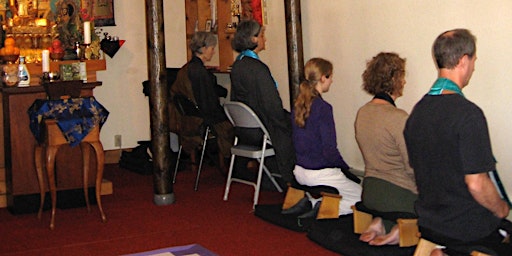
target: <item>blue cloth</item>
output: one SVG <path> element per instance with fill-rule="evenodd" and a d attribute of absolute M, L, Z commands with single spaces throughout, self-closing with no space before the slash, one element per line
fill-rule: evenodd
<path fill-rule="evenodd" d="M 444 90 L 449 90 L 453 91 L 462 96 L 464 96 L 464 95 L 458 85 L 456 84 L 452 81 L 446 78 L 441 77 L 436 80 L 428 93 L 430 95 L 441 95 Z"/>
<path fill-rule="evenodd" d="M 30 128 L 37 141 L 41 144 L 44 140 L 44 120 L 49 119 L 55 119 L 59 128 L 71 146 L 75 146 L 79 144 L 97 124 L 101 127 L 105 122 L 109 114 L 108 110 L 101 105 L 94 97 L 85 97 L 83 98 L 74 98 L 59 100 L 49 100 L 37 99 L 28 110 L 30 122 Z"/>
<path fill-rule="evenodd" d="M 306 169 L 316 170 L 326 168 L 340 168 L 347 171 L 349 167 L 343 159 L 337 147 L 336 131 L 334 122 L 332 106 L 320 97 L 316 97 L 313 101 L 308 119 L 307 119 L 303 128 L 298 127 L 294 120 L 295 112 L 293 109 L 291 117 L 293 132 L 293 140 L 296 152 L 297 161 L 296 164 Z"/>

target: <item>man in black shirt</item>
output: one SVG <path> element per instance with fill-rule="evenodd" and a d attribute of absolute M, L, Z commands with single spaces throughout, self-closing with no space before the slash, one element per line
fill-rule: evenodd
<path fill-rule="evenodd" d="M 489 177 L 488 172 L 495 170 L 495 162 L 492 152 L 486 119 L 481 109 L 463 96 L 462 90 L 468 83 L 474 70 L 476 55 L 475 37 L 467 29 L 456 29 L 445 32 L 438 36 L 433 46 L 433 52 L 439 72 L 438 78 L 428 93 L 417 103 L 408 119 L 404 132 L 411 165 L 414 168 L 419 195 L 415 207 L 419 217 L 418 221 L 422 237 L 442 245 L 457 252 L 469 253 L 474 250 L 494 255 L 505 255 L 512 250 L 510 244 L 500 243 L 503 239 L 499 232 L 499 224 L 509 213 L 509 206 L 500 196 L 496 188 Z"/>

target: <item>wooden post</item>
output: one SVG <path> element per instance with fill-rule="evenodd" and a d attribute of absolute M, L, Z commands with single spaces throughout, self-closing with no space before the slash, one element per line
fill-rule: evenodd
<path fill-rule="evenodd" d="M 285 3 L 286 32 L 287 36 L 287 46 L 288 66 L 288 70 L 290 86 L 290 107 L 293 108 L 293 103 L 297 95 L 301 79 L 304 77 L 303 70 L 304 65 L 303 52 L 302 29 L 300 0 L 286 0 Z"/>
<path fill-rule="evenodd" d="M 166 205 L 171 204 L 175 201 L 171 179 L 170 165 L 169 118 L 168 104 L 169 100 L 166 72 L 165 51 L 164 21 L 163 16 L 163 0 L 145 0 L 146 12 L 146 18 L 148 69 L 148 73 L 150 84 L 150 95 L 149 99 L 150 109 L 151 140 L 152 144 L 154 185 L 154 203 L 158 205 Z"/>

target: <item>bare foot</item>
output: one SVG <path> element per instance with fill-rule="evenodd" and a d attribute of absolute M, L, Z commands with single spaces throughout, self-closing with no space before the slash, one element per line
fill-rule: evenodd
<path fill-rule="evenodd" d="M 372 222 L 368 228 L 361 234 L 359 240 L 365 242 L 369 242 L 375 238 L 375 237 L 380 236 L 385 234 L 385 229 L 383 224 L 382 223 L 382 219 L 379 217 L 377 217 L 372 220 Z"/>
<path fill-rule="evenodd" d="M 375 237 L 374 239 L 369 242 L 369 244 L 374 246 L 389 245 L 395 245 L 399 243 L 399 230 L 398 225 L 395 225 L 388 234 Z"/>
<path fill-rule="evenodd" d="M 431 252 L 430 256 L 443 256 L 445 255 L 441 249 L 435 249 Z"/>

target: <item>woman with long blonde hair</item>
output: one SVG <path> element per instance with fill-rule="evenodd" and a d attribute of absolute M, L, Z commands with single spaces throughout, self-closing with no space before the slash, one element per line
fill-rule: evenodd
<path fill-rule="evenodd" d="M 361 188 L 357 183 L 357 178 L 348 171 L 349 167 L 342 157 L 337 147 L 336 131 L 334 122 L 332 106 L 322 98 L 322 94 L 328 92 L 333 81 L 333 66 L 330 61 L 320 58 L 312 58 L 305 64 L 305 80 L 301 83 L 298 97 L 295 101 L 292 113 L 292 120 L 293 140 L 297 159 L 294 174 L 296 181 L 300 184 L 308 186 L 326 185 L 336 188 L 342 197 L 339 208 L 339 215 L 352 214 L 351 206 L 360 200 Z M 299 218 L 315 217 L 321 200 L 309 196 L 304 198 L 294 207 L 283 213 L 297 213 L 297 211 L 303 211 Z"/>

